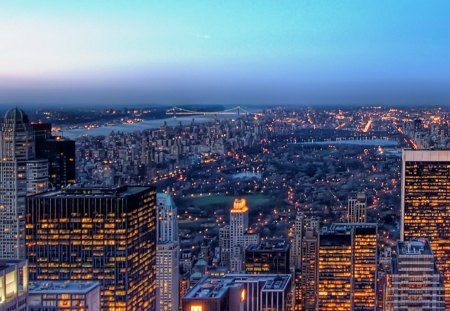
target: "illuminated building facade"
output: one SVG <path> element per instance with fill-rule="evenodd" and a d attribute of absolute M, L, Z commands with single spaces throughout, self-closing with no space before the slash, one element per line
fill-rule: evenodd
<path fill-rule="evenodd" d="M 332 225 L 327 233 L 320 235 L 319 254 L 318 285 L 318 308 L 321 310 L 331 310 L 340 308 L 358 310 L 375 310 L 377 303 L 377 225 L 368 223 L 363 224 L 345 223 L 336 223 Z"/>
<path fill-rule="evenodd" d="M 319 254 L 318 285 L 318 310 L 350 310 L 351 306 L 351 274 L 352 246 L 351 235 L 322 234 L 320 237 Z"/>
<path fill-rule="evenodd" d="M 0 241 L 0 258 L 9 259 L 25 258 L 25 205 L 26 195 L 46 190 L 48 181 L 45 172 L 47 167 L 46 161 L 36 161 L 34 136 L 29 121 L 28 116 L 21 110 L 16 108 L 8 111 L 5 115 L 4 121 L 1 127 L 0 138 Z M 41 174 L 43 170 L 45 174 Z"/>
<path fill-rule="evenodd" d="M 366 211 L 367 200 L 366 197 L 365 193 L 361 192 L 357 193 L 358 194 L 353 195 L 348 198 L 348 222 L 351 223 L 365 223 L 367 218 Z"/>
<path fill-rule="evenodd" d="M 297 213 L 296 218 L 294 224 L 294 236 L 292 240 L 291 256 L 292 256 L 291 260 L 291 264 L 292 264 L 294 269 L 298 271 L 301 270 L 302 252 L 301 254 L 302 246 L 302 241 L 304 222 L 304 215 L 301 213 Z"/>
<path fill-rule="evenodd" d="M 167 311 L 178 310 L 179 306 L 179 244 L 178 231 L 177 208 L 171 195 L 164 193 L 157 193 L 156 199 L 157 199 L 157 241 L 156 261 L 157 297 L 157 310 L 162 311 Z"/>
<path fill-rule="evenodd" d="M 402 241 L 411 239 L 424 237 L 429 239 L 432 251 L 435 257 L 437 265 L 444 278 L 444 282 L 446 289 L 446 303 L 450 305 L 450 186 L 449 182 L 450 170 L 450 150 L 404 150 L 402 157 L 402 179 L 401 212 L 402 221 L 400 237 Z"/>
<path fill-rule="evenodd" d="M 207 277 L 200 281 L 197 285 L 190 289 L 183 299 L 183 311 L 236 311 L 240 310 L 251 311 L 286 311 L 291 310 L 291 275 L 282 274 L 278 275 L 264 274 L 257 275 L 239 274 L 228 274 L 222 277 Z"/>
<path fill-rule="evenodd" d="M 36 144 L 36 157 L 40 159 L 48 159 L 48 178 L 51 185 L 58 188 L 70 184 L 74 184 L 76 180 L 75 173 L 75 141 L 59 136 L 53 136 L 51 130 L 51 123 L 33 123 L 31 126 L 33 130 Z"/>
<path fill-rule="evenodd" d="M 101 287 L 101 310 L 155 310 L 156 306 L 156 203 L 154 188 L 126 186 L 117 188 L 87 188 L 72 186 L 59 191 L 48 192 L 27 198 L 27 252 L 30 269 L 30 279 L 37 281 L 42 280 L 69 280 L 76 281 L 99 280 Z"/>
<path fill-rule="evenodd" d="M 306 228 L 302 241 L 302 261 L 299 285 L 296 285 L 296 299 L 297 299 L 296 306 L 296 310 L 303 310 L 312 311 L 316 310 L 317 303 L 318 281 L 318 274 L 319 242 L 317 232 L 312 228 Z M 298 300 L 297 298 L 298 294 L 300 296 Z"/>
<path fill-rule="evenodd" d="M 243 272 L 244 266 L 245 249 L 250 245 L 259 244 L 259 235 L 255 234 L 248 234 L 249 220 L 249 210 L 245 199 L 235 199 L 233 207 L 230 212 L 230 265 L 229 267 L 231 272 Z"/>
<path fill-rule="evenodd" d="M 28 283 L 29 285 L 28 276 L 28 266 L 26 260 L 4 260 L 0 262 L 0 311 L 27 311 Z"/>
<path fill-rule="evenodd" d="M 100 283 L 93 281 L 79 282 L 81 281 L 38 281 L 29 283 L 29 288 L 28 301 L 29 307 L 28 311 L 45 311 L 52 310 L 67 311 L 71 310 L 88 311 L 100 311 Z"/>
<path fill-rule="evenodd" d="M 430 310 L 441 311 L 445 310 L 445 305 L 444 286 L 442 277 L 438 269 L 428 240 L 424 239 L 416 239 L 406 242 L 398 242 L 397 249 L 397 256 L 392 264 L 393 269 L 392 273 L 388 275 L 385 290 L 385 298 L 383 310 L 389 311 L 400 310 Z"/>
<path fill-rule="evenodd" d="M 265 240 L 256 245 L 249 245 L 245 251 L 245 272 L 252 274 L 286 274 L 290 273 L 290 246 L 286 241 L 280 240 Z"/>

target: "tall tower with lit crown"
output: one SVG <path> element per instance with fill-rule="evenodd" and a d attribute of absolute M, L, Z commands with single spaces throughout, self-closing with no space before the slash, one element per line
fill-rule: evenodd
<path fill-rule="evenodd" d="M 240 272 L 243 270 L 244 236 L 248 228 L 248 208 L 245 199 L 235 199 L 233 207 L 230 212 L 230 249 L 231 253 L 230 258 L 230 270 L 233 272 Z"/>
<path fill-rule="evenodd" d="M 246 248 L 251 245 L 256 245 L 260 242 L 259 234 L 248 234 L 249 220 L 249 211 L 246 200 L 243 198 L 241 199 L 235 198 L 233 207 L 230 212 L 230 224 L 229 228 L 230 246 L 230 257 L 229 268 L 231 272 L 242 272 L 244 269 L 244 256 Z"/>

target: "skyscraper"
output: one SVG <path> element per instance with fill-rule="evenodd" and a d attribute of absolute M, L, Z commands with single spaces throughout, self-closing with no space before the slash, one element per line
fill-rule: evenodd
<path fill-rule="evenodd" d="M 53 136 L 51 130 L 52 128 L 50 123 L 33 123 L 31 126 L 33 130 L 36 144 L 36 158 L 48 159 L 48 176 L 50 184 L 54 187 L 60 187 L 75 183 L 75 141 L 59 136 Z"/>
<path fill-rule="evenodd" d="M 16 108 L 8 111 L 5 116 L 0 135 L 0 246 L 0 258 L 11 259 L 18 258 L 25 259 L 25 202 L 27 194 L 37 193 L 46 190 L 48 185 L 47 170 L 47 164 L 45 160 L 36 160 L 35 155 L 35 146 L 33 134 L 30 125 L 28 117 L 22 110 Z"/>
<path fill-rule="evenodd" d="M 375 310 L 377 302 L 377 225 L 369 223 L 362 224 L 348 223 L 336 223 L 331 225 L 330 229 L 324 234 L 320 234 L 318 277 L 318 308 L 321 310 L 345 309 L 364 310 Z"/>
<path fill-rule="evenodd" d="M 229 267 L 230 263 L 230 255 L 231 251 L 230 250 L 230 227 L 229 225 L 225 225 L 219 229 L 219 238 L 220 258 L 220 262 L 222 266 L 224 266 Z"/>
<path fill-rule="evenodd" d="M 351 235 L 347 234 L 339 235 L 333 233 L 331 234 L 324 234 L 320 235 L 318 278 L 318 301 L 317 310 L 351 310 L 351 293 L 352 247 Z"/>
<path fill-rule="evenodd" d="M 398 242 L 397 247 L 397 256 L 392 265 L 393 269 L 392 273 L 388 275 L 385 291 L 385 298 L 383 310 L 389 311 L 400 310 L 432 310 L 441 311 L 445 310 L 443 279 L 436 265 L 434 256 L 427 239 L 415 239 L 407 242 Z"/>
<path fill-rule="evenodd" d="M 304 222 L 304 215 L 301 213 L 297 213 L 296 218 L 294 224 L 294 236 L 292 240 L 292 246 L 291 251 L 292 255 L 291 260 L 291 264 L 293 265 L 294 269 L 298 271 L 301 270 L 302 252 L 301 254 L 302 246 L 302 241 Z"/>
<path fill-rule="evenodd" d="M 253 244 L 258 244 L 259 240 L 259 235 L 253 234 L 247 234 L 248 226 L 249 226 L 248 209 L 245 199 L 235 199 L 233 207 L 230 212 L 230 272 L 243 272 L 244 254 L 245 248 Z"/>
<path fill-rule="evenodd" d="M 348 198 L 348 222 L 351 223 L 362 223 L 366 222 L 366 209 L 367 201 L 365 193 L 361 192 L 356 193 L 358 194 L 353 195 Z"/>
<path fill-rule="evenodd" d="M 102 310 L 156 310 L 156 203 L 154 189 L 149 187 L 89 188 L 71 186 L 59 191 L 48 192 L 28 197 L 27 201 L 27 252 L 29 263 L 31 280 L 98 280 L 101 285 L 101 302 Z"/>
<path fill-rule="evenodd" d="M 164 311 L 178 310 L 179 306 L 179 244 L 177 214 L 177 208 L 171 196 L 165 193 L 158 193 L 157 196 L 157 249 L 156 253 L 157 259 L 156 271 L 157 287 L 157 310 Z"/>
<path fill-rule="evenodd" d="M 302 241 L 302 259 L 299 285 L 296 285 L 296 292 L 300 290 L 300 299 L 297 299 L 296 306 L 296 310 L 312 311 L 316 310 L 317 302 L 318 278 L 317 273 L 318 273 L 319 243 L 317 232 L 312 228 L 306 228 Z M 297 304 L 302 307 L 297 308 Z M 295 296 L 299 296 L 297 292 Z"/>
<path fill-rule="evenodd" d="M 449 180 L 450 172 L 450 150 L 404 150 L 402 157 L 402 179 L 401 208 L 401 241 L 413 238 L 429 237 L 431 248 L 436 259 L 437 265 L 444 277 L 444 282 L 446 290 L 446 303 L 450 305 L 450 184 Z"/>

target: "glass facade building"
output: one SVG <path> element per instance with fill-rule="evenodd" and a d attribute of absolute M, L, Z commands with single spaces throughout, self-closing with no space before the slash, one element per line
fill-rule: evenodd
<path fill-rule="evenodd" d="M 28 197 L 27 202 L 26 229 L 26 240 L 31 280 L 71 280 L 76 281 L 99 280 L 101 287 L 101 302 L 102 310 L 154 310 L 156 301 L 156 213 L 155 190 L 149 187 L 85 188 L 72 186 L 60 191 L 54 191 Z"/>
<path fill-rule="evenodd" d="M 402 185 L 401 208 L 402 225 L 401 228 L 401 240 L 424 237 L 430 240 L 431 248 L 436 260 L 437 266 L 443 275 L 446 291 L 446 303 L 450 304 L 450 150 L 404 150 L 402 157 Z"/>
<path fill-rule="evenodd" d="M 378 263 L 377 256 L 377 225 L 372 223 L 334 223 L 326 233 L 320 235 L 319 250 L 318 283 L 318 310 L 375 310 L 377 305 L 377 267 Z"/>

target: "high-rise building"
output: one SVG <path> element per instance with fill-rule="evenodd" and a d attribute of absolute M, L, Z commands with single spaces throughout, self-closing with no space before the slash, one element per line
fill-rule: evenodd
<path fill-rule="evenodd" d="M 27 303 L 28 291 L 28 266 L 26 260 L 2 260 L 0 263 L 0 311 L 27 311 L 28 309 Z"/>
<path fill-rule="evenodd" d="M 351 294 L 352 246 L 351 235 L 348 234 L 342 235 L 333 234 L 324 234 L 320 235 L 318 278 L 318 310 L 351 310 Z"/>
<path fill-rule="evenodd" d="M 157 234 L 158 242 L 164 243 L 165 242 L 175 242 L 179 240 L 178 233 L 177 208 L 175 204 L 171 195 L 164 193 L 157 193 L 157 207 L 158 215 L 157 230 Z"/>
<path fill-rule="evenodd" d="M 393 269 L 391 274 L 388 274 L 385 287 L 385 297 L 383 310 L 391 311 L 398 310 L 432 310 L 441 311 L 445 310 L 444 289 L 443 279 L 438 269 L 428 240 L 424 239 L 415 239 L 407 242 L 398 242 L 397 247 L 397 255 L 392 265 Z"/>
<path fill-rule="evenodd" d="M 16 108 L 8 111 L 5 115 L 4 121 L 1 127 L 0 138 L 0 249 L 0 258 L 8 259 L 25 258 L 25 203 L 26 195 L 47 190 L 46 161 L 36 161 L 34 137 L 28 117 L 22 110 Z"/>
<path fill-rule="evenodd" d="M 351 223 L 362 223 L 366 222 L 367 219 L 366 210 L 367 201 L 365 193 L 361 192 L 356 193 L 358 194 L 353 195 L 348 198 L 348 222 Z"/>
<path fill-rule="evenodd" d="M 252 274 L 286 274 L 290 273 L 290 246 L 286 241 L 280 240 L 265 240 L 256 245 L 249 245 L 245 251 L 245 272 Z"/>
<path fill-rule="evenodd" d="M 243 272 L 244 256 L 245 249 L 250 245 L 259 244 L 259 235 L 255 234 L 248 234 L 249 219 L 248 217 L 249 211 L 245 199 L 235 199 L 233 207 L 230 212 L 230 272 Z"/>
<path fill-rule="evenodd" d="M 177 214 L 177 208 L 171 196 L 165 193 L 157 193 L 157 213 L 158 217 L 157 224 L 157 249 L 156 253 L 157 259 L 156 271 L 157 287 L 157 310 L 162 311 L 167 311 L 178 310 L 179 306 L 179 244 Z"/>
<path fill-rule="evenodd" d="M 253 275 L 249 274 L 228 274 L 222 277 L 208 277 L 201 280 L 197 285 L 190 289 L 183 299 L 183 311 L 236 311 L 240 310 L 257 311 L 286 311 L 291 309 L 291 275 L 281 274 L 280 275 L 268 274 Z"/>
<path fill-rule="evenodd" d="M 302 241 L 302 261 L 301 266 L 300 281 L 296 288 L 296 296 L 300 296 L 296 303 L 296 310 L 315 311 L 317 306 L 318 274 L 319 242 L 317 232 L 312 228 L 306 228 Z"/>
<path fill-rule="evenodd" d="M 71 310 L 88 311 L 100 311 L 100 283 L 95 281 L 50 281 L 41 281 L 31 282 L 29 285 L 28 301 L 29 307 L 28 311 L 41 311 L 56 310 L 67 311 Z"/>
<path fill-rule="evenodd" d="M 403 150 L 402 161 L 401 224 L 401 235 L 400 239 L 403 241 L 413 238 L 419 238 L 423 237 L 428 238 L 438 267 L 444 278 L 444 282 L 446 290 L 446 303 L 450 305 L 450 188 L 449 184 L 450 168 L 450 150 Z"/>
<path fill-rule="evenodd" d="M 301 254 L 302 246 L 302 240 L 304 224 L 304 215 L 301 213 L 297 213 L 296 218 L 294 224 L 294 232 L 292 241 L 291 254 L 292 254 L 291 263 L 292 264 L 294 269 L 298 271 L 301 270 L 302 252 Z"/>
<path fill-rule="evenodd" d="M 219 240 L 220 258 L 220 262 L 222 266 L 224 266 L 229 267 L 230 263 L 230 227 L 229 225 L 225 225 L 219 229 Z"/>
<path fill-rule="evenodd" d="M 39 159 L 48 159 L 48 178 L 51 186 L 58 188 L 66 185 L 75 183 L 75 141 L 66 138 L 62 136 L 52 135 L 52 128 L 50 123 L 33 123 L 31 126 L 33 130 L 36 144 L 36 157 Z"/>
<path fill-rule="evenodd" d="M 101 310 L 155 310 L 156 306 L 156 201 L 154 188 L 148 187 L 127 186 L 116 188 L 87 188 L 71 186 L 58 191 L 53 191 L 28 197 L 27 202 L 27 253 L 29 262 L 30 280 L 70 280 L 77 281 L 98 280 L 101 285 Z"/>
<path fill-rule="evenodd" d="M 369 223 L 360 224 L 350 223 L 336 223 L 331 225 L 330 229 L 325 233 L 320 235 L 319 250 L 318 283 L 318 309 L 323 310 L 343 309 L 366 310 L 375 310 L 377 303 L 377 225 Z"/>

